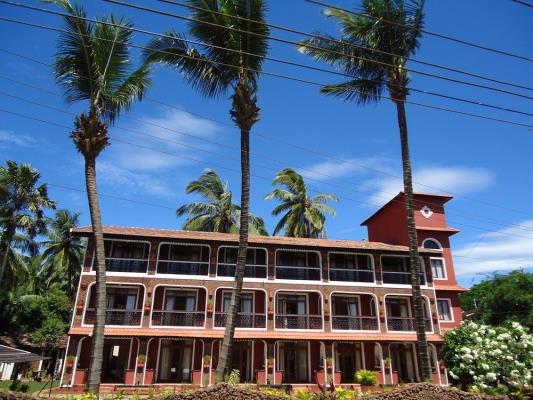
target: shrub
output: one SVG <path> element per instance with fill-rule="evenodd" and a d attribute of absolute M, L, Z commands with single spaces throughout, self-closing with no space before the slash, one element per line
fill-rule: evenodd
<path fill-rule="evenodd" d="M 28 383 L 24 383 L 17 380 L 10 385 L 9 389 L 13 391 L 24 393 L 28 393 L 30 388 Z"/>
<path fill-rule="evenodd" d="M 80 395 L 79 400 L 96 400 L 97 398 L 95 394 L 89 392 L 85 392 Z"/>
<path fill-rule="evenodd" d="M 335 400 L 353 400 L 358 398 L 359 396 L 359 392 L 355 390 L 347 390 L 341 387 L 337 388 L 336 388 L 335 394 L 336 396 Z"/>
<path fill-rule="evenodd" d="M 363 386 L 372 386 L 377 385 L 378 381 L 377 374 L 375 371 L 365 370 L 358 370 L 355 374 L 355 381 Z"/>
<path fill-rule="evenodd" d="M 228 376 L 226 382 L 231 385 L 236 385 L 240 383 L 240 371 L 237 369 L 233 369 Z"/>
<path fill-rule="evenodd" d="M 313 400 L 313 395 L 306 389 L 299 389 L 296 393 L 296 399 L 301 400 Z"/>

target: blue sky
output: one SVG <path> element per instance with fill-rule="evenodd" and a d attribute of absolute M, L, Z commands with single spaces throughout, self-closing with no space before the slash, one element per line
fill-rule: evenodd
<path fill-rule="evenodd" d="M 262 200 L 277 170 L 291 166 L 306 175 L 311 190 L 336 194 L 341 200 L 335 206 L 338 215 L 327 222 L 328 237 L 359 240 L 366 237 L 366 230 L 358 224 L 402 187 L 397 177 L 401 172 L 398 131 L 394 106 L 387 100 L 364 108 L 320 95 L 316 87 L 266 76 L 260 80 L 259 104 L 262 115 L 252 134 L 252 211 L 265 218 L 270 232 L 277 223 L 270 215 L 275 202 Z M 452 240 L 455 261 L 461 284 L 470 285 L 492 272 L 533 266 L 533 220 L 531 174 L 532 135 L 528 129 L 407 105 L 407 110 L 415 181 L 457 195 L 447 206 L 449 225 L 462 230 Z M 98 180 L 100 193 L 162 206 L 126 202 L 110 197 L 101 197 L 104 224 L 179 228 L 182 222 L 175 217 L 175 207 L 196 199 L 183 193 L 186 184 L 211 166 L 230 182 L 235 198 L 239 199 L 239 134 L 231 125 L 228 98 L 206 99 L 189 87 L 175 71 L 158 67 L 153 73 L 153 85 L 146 100 L 138 104 L 112 128 L 112 146 L 105 150 L 98 162 Z M 427 1 L 426 29 L 530 56 L 533 10 L 507 0 Z M 11 159 L 32 164 L 41 171 L 43 182 L 80 189 L 84 187 L 82 158 L 76 152 L 66 129 L 0 112 L 0 162 Z M 533 87 L 533 70 L 527 62 L 425 36 L 415 58 Z M 0 78 L 0 108 L 71 127 L 72 115 L 84 109 L 85 104 L 65 105 L 60 97 L 25 87 Z M 299 0 L 286 1 L 270 0 L 268 22 L 310 32 L 316 30 L 337 34 L 337 25 L 323 16 L 321 8 Z M 0 21 L 2 48 L 52 63 L 58 34 Z M 531 112 L 529 100 L 415 75 L 410 86 Z M 171 28 L 184 32 L 187 26 L 178 19 L 150 14 L 98 1 L 83 1 L 90 17 L 112 14 L 129 16 L 138 28 L 161 32 Z M 0 51 L 0 74 L 59 94 L 50 68 Z M 532 124 L 527 117 L 413 93 L 410 100 Z M 49 191 L 60 207 L 82 211 L 81 224 L 89 224 L 85 194 L 52 186 Z M 58 17 L 0 4 L 0 15 L 58 27 L 63 25 Z M 339 77 L 267 62 L 263 70 L 326 82 L 337 82 Z M 287 45 L 272 42 L 270 56 L 320 66 Z M 187 9 L 146 0 L 137 3 L 187 16 Z M 9 97 L 4 94 L 18 96 L 64 110 L 68 115 Z M 468 80 L 473 79 L 410 63 L 411 67 Z M 179 144 L 138 136 L 120 127 L 138 130 Z M 297 41 L 297 36 L 273 30 L 274 35 Z M 118 142 L 114 139 L 156 149 L 166 154 Z M 134 42 L 143 46 L 149 37 L 137 35 Z M 306 152 L 274 140 L 292 143 L 311 150 Z M 25 0 L 26 4 L 44 6 L 38 2 Z M 436 191 L 423 185 L 417 190 Z M 360 4 L 336 1 L 336 5 Z M 134 49 L 133 58 L 137 63 L 139 54 Z"/>

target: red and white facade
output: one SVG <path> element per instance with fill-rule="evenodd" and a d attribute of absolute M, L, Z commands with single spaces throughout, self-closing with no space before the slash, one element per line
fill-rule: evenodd
<path fill-rule="evenodd" d="M 286 383 L 314 387 L 328 383 L 347 385 L 353 384 L 355 371 L 363 369 L 376 370 L 382 384 L 414 381 L 419 374 L 411 296 L 405 212 L 401 193 L 363 223 L 368 227 L 369 241 L 353 241 L 251 236 L 241 310 L 233 353 L 233 368 L 240 369 L 242 381 L 275 384 Z M 102 381 L 111 385 L 206 385 L 213 382 L 233 280 L 238 239 L 237 235 L 173 230 L 105 226 L 104 232 L 106 243 L 107 287 L 107 318 Z M 422 263 L 424 267 L 422 292 L 426 305 L 427 334 L 432 356 L 433 382 L 447 384 L 445 371 L 438 361 L 443 332 L 460 324 L 461 316 L 458 294 L 465 289 L 456 284 L 449 237 L 458 231 L 446 225 L 444 206 L 451 196 L 416 194 L 416 220 Z M 94 244 L 90 228 L 78 228 L 75 233 L 89 238 L 86 255 L 69 336 L 66 365 L 62 379 L 62 386 L 77 388 L 83 385 L 88 370 L 95 299 L 95 275 L 93 267 Z"/>

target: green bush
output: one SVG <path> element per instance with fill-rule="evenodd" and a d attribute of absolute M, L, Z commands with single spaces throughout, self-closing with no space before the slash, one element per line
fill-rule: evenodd
<path fill-rule="evenodd" d="M 372 386 L 377 385 L 378 381 L 377 374 L 375 371 L 365 370 L 358 370 L 355 374 L 355 381 L 363 386 Z"/>
<path fill-rule="evenodd" d="M 296 399 L 301 400 L 313 400 L 313 395 L 306 389 L 299 389 L 296 393 Z"/>
<path fill-rule="evenodd" d="M 233 369 L 230 373 L 225 379 L 228 384 L 232 385 L 236 385 L 240 383 L 240 371 L 237 369 Z"/>

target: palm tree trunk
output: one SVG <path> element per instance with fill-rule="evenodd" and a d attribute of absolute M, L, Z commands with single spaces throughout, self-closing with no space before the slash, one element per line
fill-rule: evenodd
<path fill-rule="evenodd" d="M 239 311 L 240 311 L 241 295 L 247 254 L 248 240 L 249 210 L 250 176 L 249 151 L 249 130 L 241 128 L 241 209 L 239 235 L 239 244 L 237 256 L 235 275 L 235 281 L 232 293 L 229 312 L 227 318 L 224 337 L 221 348 L 219 358 L 217 369 L 217 382 L 223 382 L 224 374 L 228 373 L 232 362 L 232 348 L 235 329 Z"/>
<path fill-rule="evenodd" d="M 407 123 L 405 109 L 405 104 L 403 100 L 396 100 L 397 113 L 401 144 L 405 201 L 407 220 L 411 274 L 412 293 L 415 321 L 421 368 L 422 378 L 425 382 L 431 380 L 431 371 L 430 362 L 423 309 L 424 305 L 424 301 L 421 295 L 420 282 L 420 274 L 421 268 L 418 250 L 418 242 L 414 216 L 413 188 L 412 181 L 412 173 L 409 149 Z"/>
<path fill-rule="evenodd" d="M 105 253 L 103 231 L 98 197 L 96 183 L 96 159 L 86 156 L 85 159 L 85 168 L 86 188 L 92 226 L 96 248 L 96 316 L 93 331 L 89 374 L 86 385 L 86 390 L 95 394 L 98 398 L 101 379 L 101 374 L 103 359 L 104 334 L 106 315 L 106 278 Z"/>
<path fill-rule="evenodd" d="M 7 263 L 9 258 L 9 254 L 11 249 L 11 243 L 13 239 L 15 232 L 14 224 L 9 224 L 9 225 L 6 230 L 5 243 L 4 248 L 5 250 L 3 255 L 2 262 L 0 269 L 0 287 L 2 286 L 4 274 L 7 267 Z"/>

